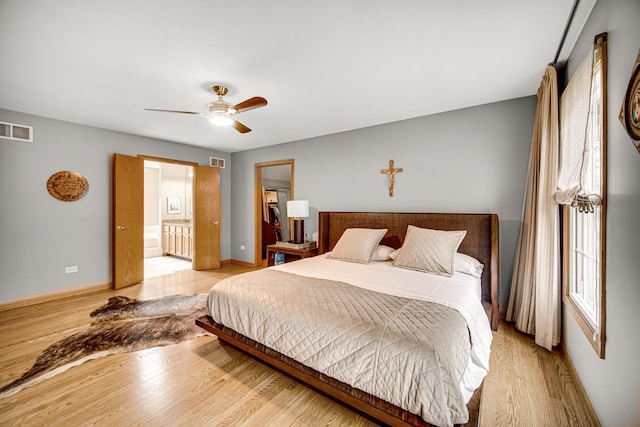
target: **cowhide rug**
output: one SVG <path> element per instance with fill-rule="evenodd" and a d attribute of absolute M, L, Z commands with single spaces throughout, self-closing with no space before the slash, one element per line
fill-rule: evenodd
<path fill-rule="evenodd" d="M 178 295 L 143 301 L 120 296 L 110 298 L 107 304 L 90 313 L 93 321 L 87 330 L 75 334 L 53 344 L 43 351 L 36 360 L 33 366 L 18 379 L 0 388 L 0 397 L 10 396 L 27 387 L 31 386 L 90 360 L 113 354 L 129 352 L 177 343 L 195 338 L 208 333 L 195 325 L 195 319 L 205 313 L 206 294 Z"/>

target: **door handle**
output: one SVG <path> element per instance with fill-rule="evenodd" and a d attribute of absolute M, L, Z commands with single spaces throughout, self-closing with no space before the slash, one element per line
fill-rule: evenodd
<path fill-rule="evenodd" d="M 119 231 L 125 230 L 129 228 L 128 226 L 118 226 L 115 228 Z"/>
<path fill-rule="evenodd" d="M 211 224 L 218 225 L 219 223 L 219 221 L 215 221 L 211 222 Z"/>

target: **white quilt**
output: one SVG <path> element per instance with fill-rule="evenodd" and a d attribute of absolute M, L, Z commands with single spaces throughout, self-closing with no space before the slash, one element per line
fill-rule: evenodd
<path fill-rule="evenodd" d="M 458 272 L 450 278 L 393 267 L 388 262 L 377 262 L 366 265 L 328 259 L 324 255 L 225 279 L 213 287 L 209 299 L 209 313 L 213 320 L 327 375 L 379 397 L 413 413 L 436 425 L 448 425 L 465 422 L 468 416 L 466 402 L 487 373 L 491 330 L 478 296 L 479 280 Z"/>

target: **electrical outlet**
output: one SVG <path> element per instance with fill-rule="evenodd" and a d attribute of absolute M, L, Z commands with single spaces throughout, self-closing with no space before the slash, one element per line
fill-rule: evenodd
<path fill-rule="evenodd" d="M 240 248 L 240 250 L 244 251 L 245 249 L 246 251 L 246 246 L 245 245 L 241 245 Z"/>
<path fill-rule="evenodd" d="M 69 267 L 65 267 L 65 274 L 73 273 L 78 272 L 78 266 L 67 266 Z"/>

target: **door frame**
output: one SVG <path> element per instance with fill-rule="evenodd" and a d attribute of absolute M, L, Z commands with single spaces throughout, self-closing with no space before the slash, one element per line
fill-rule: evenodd
<path fill-rule="evenodd" d="M 196 162 L 191 162 L 172 159 L 159 157 L 139 154 L 136 156 L 145 160 L 158 162 L 165 163 L 169 163 L 178 164 L 186 166 L 190 166 L 194 167 L 200 165 Z"/>
<path fill-rule="evenodd" d="M 145 160 L 163 163 L 170 163 L 193 167 L 195 173 L 195 169 L 200 165 L 196 162 L 185 161 L 142 154 L 132 155 L 121 153 L 113 153 L 113 155 L 121 155 L 140 159 L 142 165 L 142 169 L 144 169 L 144 162 Z M 115 236 L 112 236 L 112 268 L 114 272 L 116 267 L 116 258 L 114 254 L 116 249 Z M 142 272 L 142 276 L 141 281 L 144 281 L 144 255 L 142 249 L 142 255 L 140 269 Z M 114 202 L 112 199 L 112 213 L 113 217 L 112 222 L 114 223 L 113 228 L 115 234 L 115 223 L 116 219 Z M 140 244 L 143 249 L 144 243 L 144 235 L 141 233 L 140 240 Z M 195 178 L 192 182 L 192 193 L 195 189 L 196 181 Z M 115 173 L 110 180 L 113 186 L 115 182 Z M 113 273 L 112 282 L 111 286 L 114 287 L 115 273 Z M 142 178 L 142 191 L 144 195 L 144 178 Z M 143 222 L 144 213 L 140 210 L 140 215 Z M 194 236 L 198 232 L 194 223 Z M 221 226 L 221 220 L 217 223 Z M 193 267 L 193 259 L 192 261 L 192 269 Z"/>
<path fill-rule="evenodd" d="M 294 158 L 274 161 L 256 163 L 255 166 L 254 213 L 254 236 L 255 234 L 254 262 L 255 266 L 260 266 L 263 264 L 262 255 L 262 169 L 266 167 L 286 165 L 290 165 L 290 199 L 294 200 Z"/>

